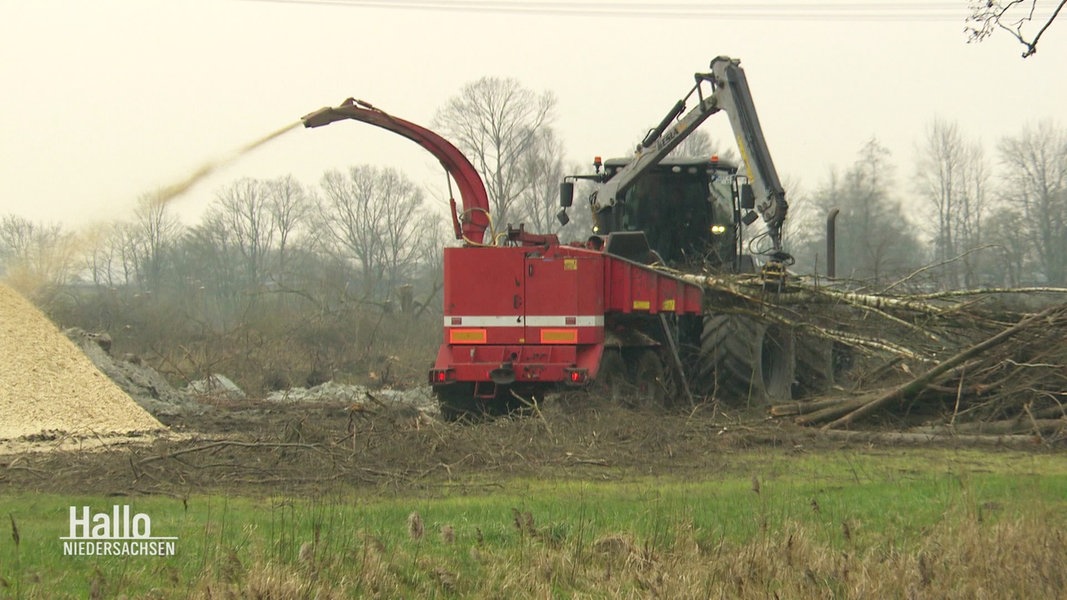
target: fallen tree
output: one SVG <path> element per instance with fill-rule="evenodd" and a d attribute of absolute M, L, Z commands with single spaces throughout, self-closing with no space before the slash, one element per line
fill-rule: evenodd
<path fill-rule="evenodd" d="M 942 362 L 923 374 L 867 402 L 824 426 L 825 429 L 843 426 L 893 401 L 918 394 L 944 374 L 966 361 L 1007 341 L 1024 330 L 1057 316 L 1061 320 L 1067 320 L 1067 307 L 1060 306 L 1049 308 L 1036 314 L 1027 317 L 1013 326 L 981 342 L 970 347 Z"/>
<path fill-rule="evenodd" d="M 850 427 L 878 416 L 881 423 L 892 422 L 901 430 L 920 425 L 919 435 L 968 432 L 969 424 L 997 424 L 990 430 L 1002 434 L 1052 435 L 1060 430 L 1067 405 L 1067 289 L 1048 287 L 949 291 L 911 294 L 868 293 L 819 284 L 816 280 L 791 279 L 785 287 L 770 285 L 757 275 L 739 276 L 681 275 L 685 280 L 700 284 L 715 311 L 745 314 L 787 325 L 800 335 L 816 336 L 848 348 L 856 357 L 857 366 L 838 382 L 833 397 L 819 397 L 769 407 L 772 417 L 791 418 L 798 424 L 820 426 L 823 432 Z M 976 425 L 975 434 L 986 431 Z"/>

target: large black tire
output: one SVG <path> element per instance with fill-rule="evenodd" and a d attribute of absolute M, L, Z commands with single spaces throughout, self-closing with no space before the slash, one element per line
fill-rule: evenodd
<path fill-rule="evenodd" d="M 673 403 L 677 392 L 674 378 L 671 374 L 671 370 L 664 364 L 661 353 L 653 348 L 639 350 L 634 363 L 633 381 L 636 392 L 634 403 L 635 407 L 644 407 L 656 409 L 669 408 Z"/>
<path fill-rule="evenodd" d="M 634 408 L 664 408 L 670 403 L 670 395 L 668 391 L 669 381 L 667 377 L 667 369 L 655 350 L 649 349 L 636 350 L 637 353 L 633 363 L 634 367 L 632 377 L 634 392 L 627 402 Z"/>
<path fill-rule="evenodd" d="M 436 387 L 434 389 L 442 419 L 447 422 L 472 421 L 480 419 L 484 416 L 484 407 L 475 398 L 473 392 L 473 385 L 468 383 L 454 383 L 448 385 Z"/>
<path fill-rule="evenodd" d="M 592 395 L 610 403 L 638 409 L 642 408 L 661 409 L 670 405 L 674 397 L 674 380 L 657 350 L 653 348 L 629 348 L 624 351 L 608 347 L 604 352 L 597 377 L 588 389 Z"/>
<path fill-rule="evenodd" d="M 847 385 L 854 362 L 854 350 L 848 345 L 809 334 L 798 334 L 796 340 L 797 349 L 796 356 L 796 378 L 794 386 L 794 397 L 799 398 L 816 396 L 830 392 L 833 388 Z"/>
<path fill-rule="evenodd" d="M 512 393 L 512 386 L 497 385 L 495 396 L 486 398 L 474 396 L 474 385 L 470 383 L 455 383 L 434 389 L 442 419 L 448 422 L 475 422 L 491 417 L 512 416 L 524 416 L 530 414 L 533 402 L 543 401 L 542 389 L 528 386 L 515 389 L 519 397 Z"/>
<path fill-rule="evenodd" d="M 812 334 L 798 332 L 796 339 L 796 376 L 794 388 L 794 397 L 801 398 L 815 396 L 828 392 L 835 383 L 834 352 L 834 341 Z"/>
<path fill-rule="evenodd" d="M 588 389 L 593 396 L 613 404 L 625 403 L 634 392 L 625 363 L 619 350 L 615 348 L 605 348 L 600 363 L 597 376 Z"/>
<path fill-rule="evenodd" d="M 840 386 L 846 386 L 850 384 L 855 374 L 852 372 L 856 359 L 856 352 L 854 348 L 841 342 L 836 341 L 832 343 L 832 368 L 834 380 L 834 384 Z"/>
<path fill-rule="evenodd" d="M 490 413 L 495 416 L 508 416 L 525 417 L 534 414 L 534 405 L 543 403 L 545 398 L 545 387 L 524 385 L 522 386 L 502 386 L 497 397 L 490 408 Z"/>
<path fill-rule="evenodd" d="M 696 392 L 735 406 L 761 406 L 791 400 L 796 364 L 796 356 L 792 330 L 781 325 L 759 321 L 750 317 L 738 315 L 713 314 L 705 317 L 701 343 L 701 360 L 697 379 L 700 388 Z"/>

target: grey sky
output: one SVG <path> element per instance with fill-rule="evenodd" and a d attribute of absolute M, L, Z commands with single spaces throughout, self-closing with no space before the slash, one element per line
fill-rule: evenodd
<path fill-rule="evenodd" d="M 1005 34 L 968 46 L 963 30 L 967 2 L 896 2 L 914 9 L 914 18 L 885 18 L 853 1 L 818 18 L 786 1 L 760 2 L 767 12 L 745 18 L 744 2 L 723 3 L 720 16 L 709 16 L 706 3 L 676 2 L 684 16 L 613 16 L 628 5 L 647 9 L 653 2 L 584 2 L 589 11 L 577 15 L 539 9 L 568 5 L 545 2 L 515 3 L 531 11 L 474 11 L 374 7 L 372 2 L 270 2 L 250 0 L 98 0 L 91 2 L 0 0 L 0 212 L 73 224 L 125 217 L 140 195 L 182 179 L 206 161 L 219 158 L 313 110 L 354 95 L 413 122 L 429 123 L 435 110 L 465 83 L 484 75 L 512 76 L 535 90 L 551 89 L 559 99 L 557 126 L 571 162 L 588 163 L 593 156 L 623 154 L 692 85 L 691 73 L 707 69 L 710 58 L 723 53 L 742 58 L 778 170 L 808 190 L 824 180 L 830 167 L 850 164 L 862 144 L 873 135 L 890 149 L 900 177 L 907 177 L 916 144 L 935 115 L 958 122 L 966 136 L 982 139 L 991 152 L 998 138 L 1045 117 L 1062 122 L 1067 99 L 1067 23 L 1058 23 L 1045 35 L 1035 57 L 1019 59 L 1023 47 Z M 289 174 L 314 185 L 324 170 L 365 163 L 397 167 L 441 195 L 444 181 L 434 160 L 412 143 L 362 124 L 343 123 L 317 130 L 296 130 L 236 161 L 187 193 L 179 203 L 189 223 L 220 187 L 239 177 L 272 178 Z M 727 119 L 711 119 L 709 132 L 718 139 L 729 138 Z"/>

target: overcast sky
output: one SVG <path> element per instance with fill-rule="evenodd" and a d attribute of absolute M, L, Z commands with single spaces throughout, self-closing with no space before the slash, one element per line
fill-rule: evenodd
<path fill-rule="evenodd" d="M 623 153 L 692 86 L 692 73 L 707 70 L 710 59 L 721 53 L 742 58 L 768 142 L 782 176 L 808 190 L 821 184 L 831 167 L 849 165 L 865 141 L 875 136 L 892 151 L 900 180 L 908 177 L 917 143 L 936 116 L 957 122 L 966 136 L 981 139 L 992 153 L 999 138 L 1046 117 L 1064 126 L 1067 97 L 1067 22 L 1054 24 L 1031 59 L 1021 60 L 1022 45 L 1002 33 L 981 44 L 967 44 L 963 30 L 967 1 L 827 2 L 679 2 L 435 1 L 94 0 L 0 0 L 0 213 L 79 224 L 128 216 L 138 197 L 180 180 L 199 167 L 315 110 L 354 95 L 413 122 L 429 124 L 435 110 L 466 83 L 485 75 L 511 76 L 536 91 L 551 90 L 558 96 L 557 128 L 571 162 L 589 163 L 594 155 L 612 156 Z M 274 178 L 290 174 L 314 186 L 325 170 L 366 163 L 397 167 L 426 186 L 429 195 L 444 195 L 444 179 L 436 162 L 411 142 L 360 123 L 344 122 L 313 130 L 297 129 L 234 162 L 189 191 L 178 203 L 188 224 L 222 187 L 241 177 Z M 713 117 L 709 133 L 729 140 L 727 119 Z"/>

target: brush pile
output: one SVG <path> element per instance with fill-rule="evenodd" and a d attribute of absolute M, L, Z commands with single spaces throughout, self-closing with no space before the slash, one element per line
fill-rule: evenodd
<path fill-rule="evenodd" d="M 764 287 L 708 278 L 702 281 L 718 306 L 791 325 L 800 336 L 815 337 L 846 351 L 851 368 L 836 379 L 835 394 L 770 407 L 771 415 L 830 430 L 875 420 L 912 433 L 933 434 L 1030 435 L 1048 441 L 1067 436 L 1067 290 L 1056 288 L 966 291 L 902 295 L 858 293 L 800 283 L 785 293 L 769 294 Z"/>

